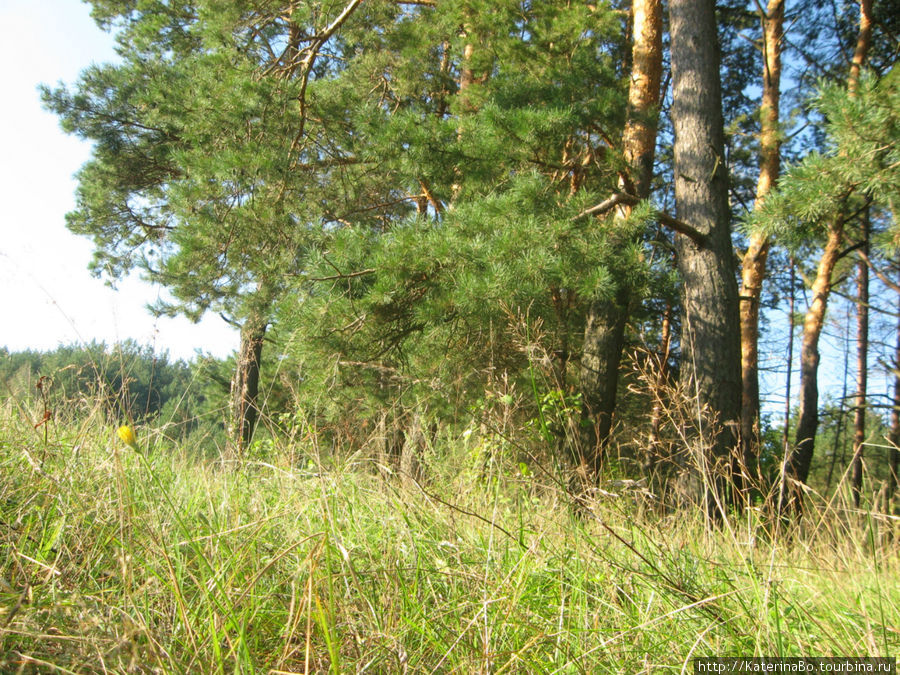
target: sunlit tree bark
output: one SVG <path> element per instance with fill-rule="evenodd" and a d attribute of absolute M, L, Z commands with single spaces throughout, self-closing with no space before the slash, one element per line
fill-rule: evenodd
<path fill-rule="evenodd" d="M 596 300 L 589 305 L 586 319 L 580 375 L 586 421 L 581 440 L 581 464 L 588 474 L 596 476 L 600 467 L 603 451 L 611 430 L 617 397 L 618 374 L 632 293 L 627 284 L 622 283 L 612 299 Z M 662 66 L 662 5 L 660 0 L 634 0 L 633 7 L 632 71 L 629 89 L 628 116 L 623 134 L 623 153 L 632 171 L 620 178 L 619 188 L 645 200 L 649 195 L 656 138 Z M 615 217 L 623 220 L 630 215 L 632 207 L 624 204 L 619 206 Z"/>
<path fill-rule="evenodd" d="M 759 317 L 760 301 L 770 243 L 769 236 L 754 232 L 750 235 L 747 249 L 743 256 L 741 272 L 740 307 L 742 389 L 741 418 L 741 439 L 743 470 L 751 473 L 758 453 L 760 404 L 759 391 Z M 784 0 L 770 0 L 764 12 L 760 11 L 763 31 L 762 47 L 764 64 L 762 81 L 763 87 L 760 114 L 760 169 L 755 198 L 755 208 L 759 208 L 777 181 L 780 168 L 780 149 L 779 118 L 782 40 L 783 36 Z"/>
<path fill-rule="evenodd" d="M 251 441 L 259 416 L 259 386 L 263 344 L 267 326 L 267 318 L 256 316 L 247 320 L 241 328 L 241 341 L 231 388 L 231 410 L 229 424 L 231 441 L 236 455 L 242 457 Z"/>

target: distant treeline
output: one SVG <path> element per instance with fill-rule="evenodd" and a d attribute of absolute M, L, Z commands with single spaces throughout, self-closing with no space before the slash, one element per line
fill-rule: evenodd
<path fill-rule="evenodd" d="M 13 352 L 4 347 L 0 348 L 0 398 L 10 398 L 29 410 L 34 409 L 39 419 L 46 411 L 55 418 L 70 418 L 97 411 L 113 420 L 127 420 L 140 423 L 153 421 L 172 426 L 177 436 L 185 436 L 202 422 L 223 426 L 222 408 L 227 402 L 228 378 L 219 376 L 219 371 L 228 368 L 227 362 L 203 355 L 192 361 L 170 360 L 167 352 L 157 352 L 132 340 L 111 345 L 95 341 L 85 345 L 61 346 L 51 351 L 28 350 Z"/>

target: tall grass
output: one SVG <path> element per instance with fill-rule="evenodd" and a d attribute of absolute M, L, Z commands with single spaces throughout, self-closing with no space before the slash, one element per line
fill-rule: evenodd
<path fill-rule="evenodd" d="M 321 456 L 313 433 L 272 451 L 266 461 L 228 462 L 204 459 L 200 437 L 179 447 L 148 429 L 138 429 L 140 453 L 124 447 L 99 417 L 37 431 L 10 405 L 0 413 L 0 672 L 293 673 L 360 672 L 381 673 L 597 673 L 684 672 L 695 656 L 764 654 L 774 656 L 839 655 L 896 655 L 900 649 L 900 570 L 896 521 L 880 517 L 810 519 L 818 525 L 787 539 L 767 537 L 753 509 L 716 530 L 684 512 L 660 515 L 626 485 L 608 487 L 587 509 L 575 510 L 555 482 L 497 459 L 471 471 L 464 441 L 445 440 L 429 453 L 440 460 L 427 484 L 387 480 L 362 454 Z"/>

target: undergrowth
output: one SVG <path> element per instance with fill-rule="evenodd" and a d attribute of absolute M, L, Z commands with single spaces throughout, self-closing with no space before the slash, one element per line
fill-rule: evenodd
<path fill-rule="evenodd" d="M 896 522 L 874 517 L 832 528 L 826 523 L 788 537 L 767 537 L 754 509 L 711 531 L 700 518 L 648 508 L 648 496 L 609 485 L 587 509 L 574 510 L 564 490 L 548 477 L 497 461 L 466 471 L 464 441 L 430 450 L 443 463 L 428 481 L 395 481 L 362 454 L 324 458 L 310 435 L 269 453 L 268 459 L 233 463 L 209 459 L 197 446 L 172 444 L 149 429 L 138 429 L 138 452 L 124 446 L 100 419 L 35 431 L 10 407 L 0 414 L 0 672 L 241 673 L 367 672 L 374 673 L 623 673 L 692 671 L 693 657 L 736 655 L 801 656 L 877 656 L 900 652 L 900 575 Z"/>

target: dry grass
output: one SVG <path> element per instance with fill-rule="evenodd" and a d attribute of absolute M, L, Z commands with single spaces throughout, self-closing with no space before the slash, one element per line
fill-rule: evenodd
<path fill-rule="evenodd" d="M 598 498 L 586 515 L 574 516 L 567 496 L 551 482 L 501 459 L 467 471 L 474 438 L 430 450 L 442 465 L 429 485 L 388 482 L 361 456 L 323 462 L 313 441 L 273 448 L 271 461 L 234 464 L 200 460 L 197 448 L 172 446 L 139 429 L 140 454 L 123 447 L 99 420 L 51 430 L 47 441 L 7 409 L 0 424 L 0 528 L 0 669 L 4 672 L 376 672 L 681 672 L 695 655 L 891 655 L 900 648 L 900 568 L 896 522 L 882 517 L 836 519 L 827 514 L 788 542 L 767 537 L 753 510 L 715 531 L 684 513 L 655 516 L 639 502 L 646 498 L 626 491 Z"/>

